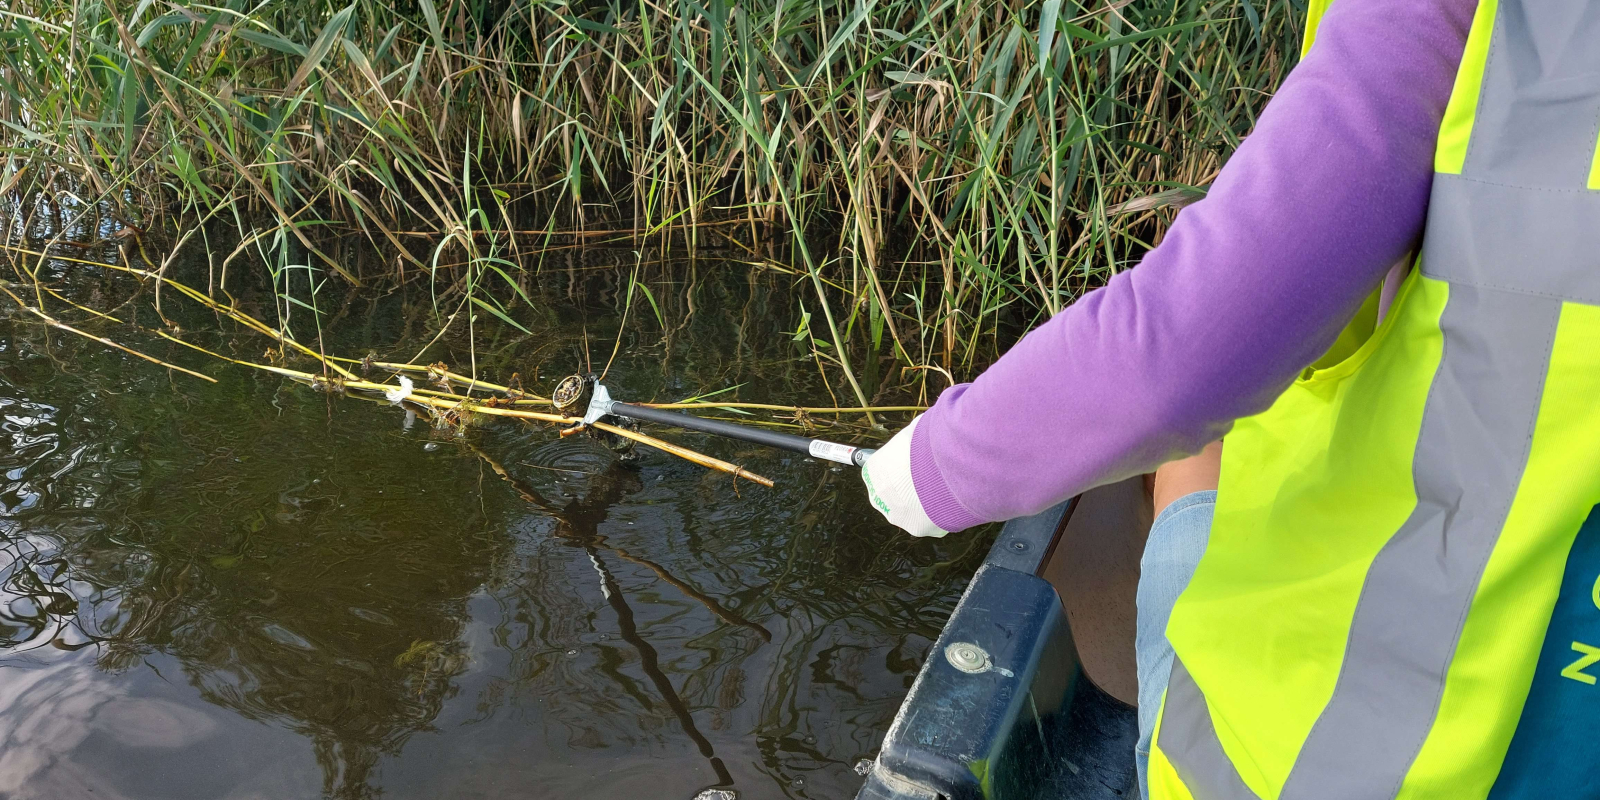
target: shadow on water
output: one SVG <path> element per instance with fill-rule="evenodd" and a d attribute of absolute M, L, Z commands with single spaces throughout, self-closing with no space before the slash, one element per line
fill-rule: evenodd
<path fill-rule="evenodd" d="M 658 653 L 638 631 L 633 610 L 600 554 L 605 551 L 632 562 L 646 566 L 667 582 L 701 604 L 725 621 L 744 626 L 759 633 L 766 642 L 772 640 L 770 631 L 725 609 L 714 599 L 673 576 L 661 566 L 606 544 L 598 530 L 611 506 L 631 491 L 641 488 L 637 476 L 618 462 L 607 463 L 605 471 L 591 476 L 589 494 L 562 504 L 553 503 L 543 497 L 532 487 L 516 478 L 499 463 L 474 446 L 473 451 L 516 491 L 519 497 L 557 519 L 555 535 L 584 549 L 600 578 L 604 597 L 615 612 L 620 637 L 638 651 L 641 668 L 655 685 L 661 697 L 677 718 L 683 730 L 711 766 L 718 780 L 715 786 L 732 786 L 733 780 L 725 765 L 715 754 L 712 744 L 697 728 L 690 710 L 660 667 Z"/>
<path fill-rule="evenodd" d="M 855 790 L 854 763 L 872 754 L 928 648 L 988 543 L 984 534 L 929 542 L 895 535 L 875 519 L 851 471 L 695 435 L 670 438 L 775 478 L 770 491 L 652 452 L 627 468 L 596 443 L 506 421 L 457 433 L 434 430 L 387 404 L 332 397 L 143 340 L 141 348 L 219 377 L 215 386 L 173 376 L 99 346 L 12 318 L 0 338 L 0 798 L 342 798 L 692 797 L 705 787 L 732 787 L 744 797 L 842 797 Z M 653 286 L 667 329 L 645 315 L 621 330 L 623 347 L 608 381 L 631 398 L 667 400 L 738 385 L 741 400 L 831 404 L 831 395 L 781 325 L 793 300 L 784 287 L 739 268 L 702 280 Z M 474 350 L 438 330 L 425 287 L 351 299 L 324 327 L 330 349 L 402 357 L 438 337 L 434 358 L 547 387 L 618 337 L 622 286 L 608 272 L 571 269 L 530 286 L 529 337 L 481 334 Z M 259 359 L 263 343 L 171 305 L 164 312 L 205 346 Z M 116 303 L 139 288 L 72 265 L 54 265 L 56 285 Z"/>

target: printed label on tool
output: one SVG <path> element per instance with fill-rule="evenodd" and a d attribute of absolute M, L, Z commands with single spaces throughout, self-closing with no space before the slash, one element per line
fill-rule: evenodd
<path fill-rule="evenodd" d="M 812 440 L 809 446 L 809 454 L 814 457 L 847 465 L 853 465 L 853 455 L 857 449 L 851 446 L 818 440 Z"/>

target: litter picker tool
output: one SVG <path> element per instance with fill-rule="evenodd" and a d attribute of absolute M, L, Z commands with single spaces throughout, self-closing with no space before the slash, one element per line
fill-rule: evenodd
<path fill-rule="evenodd" d="M 717 420 L 707 419 L 683 413 L 617 401 L 611 397 L 606 387 L 598 381 L 578 376 L 573 376 L 564 380 L 553 395 L 559 409 L 565 400 L 575 407 L 585 387 L 590 391 L 589 401 L 582 419 L 582 425 L 590 425 L 609 415 L 702 432 L 804 454 L 817 459 L 860 467 L 876 450 L 788 434 Z M 588 388 L 578 382 L 590 383 Z"/>

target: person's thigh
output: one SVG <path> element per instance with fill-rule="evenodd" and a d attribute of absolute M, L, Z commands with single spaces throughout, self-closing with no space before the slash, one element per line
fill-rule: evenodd
<path fill-rule="evenodd" d="M 1146 778 L 1151 738 L 1160 702 L 1168 681 L 1174 654 L 1165 634 L 1168 620 L 1178 597 L 1187 586 L 1207 545 L 1215 506 L 1216 491 L 1192 492 L 1171 502 L 1153 523 L 1141 562 L 1141 574 L 1137 591 L 1136 656 L 1139 689 L 1138 700 L 1139 737 L 1136 755 L 1142 797 L 1148 797 Z"/>

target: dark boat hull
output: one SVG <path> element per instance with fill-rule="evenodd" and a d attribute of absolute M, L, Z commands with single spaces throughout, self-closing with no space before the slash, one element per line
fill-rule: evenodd
<path fill-rule="evenodd" d="M 1082 501 L 1076 498 L 1039 515 L 1008 522 L 935 643 L 885 740 L 857 800 L 1035 800 L 1109 800 L 1138 796 L 1133 751 L 1137 736 L 1136 709 L 1101 690 L 1086 674 L 1058 589 L 1043 577 L 1066 530 Z"/>

